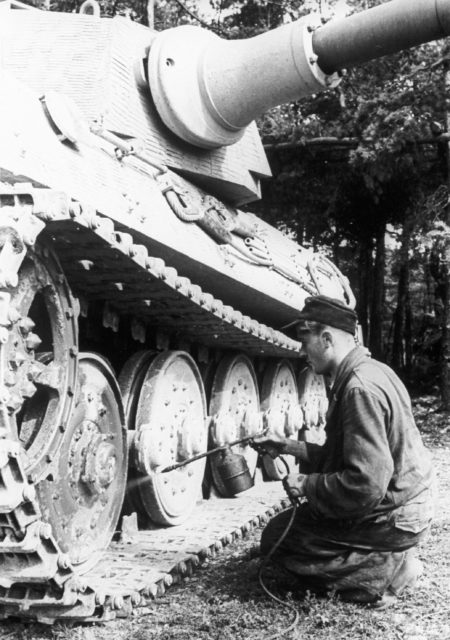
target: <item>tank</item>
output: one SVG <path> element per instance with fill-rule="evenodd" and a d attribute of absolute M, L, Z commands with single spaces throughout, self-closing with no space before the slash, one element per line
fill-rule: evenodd
<path fill-rule="evenodd" d="M 247 441 L 265 427 L 305 440 L 322 441 L 327 402 L 325 382 L 306 367 L 299 342 L 285 332 L 309 295 L 326 294 L 356 305 L 347 280 L 328 259 L 300 246 L 263 221 L 239 208 L 260 196 L 260 180 L 270 173 L 253 118 L 272 106 L 337 86 L 341 69 L 449 34 L 450 8 L 445 0 L 394 0 L 346 19 L 322 24 L 310 16 L 245 41 L 225 41 L 200 28 L 184 26 L 157 33 L 124 18 L 102 19 L 92 1 L 93 14 L 64 14 L 24 9 L 19 2 L 0 2 L 0 232 L 0 617 L 17 616 L 51 623 L 58 619 L 91 620 L 122 616 L 192 570 L 202 558 L 270 515 L 282 496 L 278 483 L 286 469 L 268 456 L 259 456 Z M 212 455 L 164 474 L 161 469 L 243 438 L 248 439 L 234 450 L 244 456 L 251 474 L 260 478 L 256 493 L 237 499 L 230 496 L 218 470 L 223 456 Z M 246 514 L 244 524 L 234 513 Z"/>

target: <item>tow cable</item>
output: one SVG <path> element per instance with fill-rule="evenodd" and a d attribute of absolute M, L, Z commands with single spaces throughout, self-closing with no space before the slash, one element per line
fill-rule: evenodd
<path fill-rule="evenodd" d="M 217 468 L 228 495 L 233 496 L 253 486 L 253 480 L 251 476 L 244 456 L 231 453 L 231 447 L 238 444 L 248 444 L 258 452 L 272 454 L 265 450 L 263 445 L 254 443 L 254 436 L 249 436 L 198 454 L 185 460 L 157 470 L 158 473 L 165 473 L 184 466 L 204 457 L 220 453 L 222 457 L 222 462 Z M 259 584 L 263 590 L 271 599 L 294 612 L 294 620 L 288 627 L 263 639 L 272 640 L 286 634 L 297 626 L 299 615 L 298 610 L 291 604 L 283 600 L 271 592 L 264 583 L 263 576 L 264 571 L 273 556 L 286 537 L 294 521 L 300 501 L 287 490 L 287 494 L 292 504 L 292 513 L 285 529 L 262 562 L 258 574 Z M 281 456 L 280 458 L 286 469 L 286 478 L 290 470 L 286 461 Z M 264 429 L 259 435 L 267 434 L 267 429 Z"/>
<path fill-rule="evenodd" d="M 263 577 L 263 573 L 275 553 L 285 539 L 295 519 L 299 503 L 298 499 L 287 493 L 292 505 L 292 512 L 288 523 L 279 539 L 278 539 L 265 557 L 260 567 L 258 574 L 259 583 L 264 592 L 274 601 L 291 610 L 294 614 L 294 619 L 289 626 L 276 633 L 269 636 L 265 636 L 262 640 L 274 640 L 285 635 L 297 626 L 299 619 L 299 612 L 293 605 L 273 594 L 264 583 Z M 288 475 L 290 470 L 286 461 L 281 456 L 280 459 L 286 467 L 286 474 Z"/>

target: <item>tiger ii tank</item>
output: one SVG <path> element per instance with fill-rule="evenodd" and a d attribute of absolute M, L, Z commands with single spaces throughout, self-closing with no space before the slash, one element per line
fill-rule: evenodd
<path fill-rule="evenodd" d="M 16 616 L 44 621 L 105 619 L 124 614 L 194 568 L 204 554 L 237 536 L 240 528 L 224 531 L 230 501 L 205 498 L 228 493 L 218 471 L 218 455 L 163 474 L 161 468 L 269 428 L 294 437 L 320 440 L 327 404 L 324 381 L 305 366 L 300 343 L 283 332 L 309 295 L 323 294 L 356 304 L 347 280 L 328 259 L 303 247 L 240 207 L 260 196 L 260 180 L 270 173 L 253 118 L 275 105 L 337 86 L 340 69 L 444 36 L 450 32 L 450 6 L 443 0 L 395 0 L 345 19 L 322 24 L 310 16 L 248 40 L 225 42 L 212 33 L 189 25 L 158 33 L 127 19 L 29 10 L 18 2 L 0 2 L 0 362 L 0 617 Z M 179 545 L 165 525 L 185 526 L 192 536 L 180 561 L 166 559 Z M 203 495 L 203 504 L 214 503 L 216 542 L 194 543 L 212 523 L 197 504 Z M 128 543 L 113 540 L 121 516 L 138 523 Z M 253 475 L 258 463 L 256 451 L 245 442 L 238 448 Z M 263 458 L 265 478 L 280 479 L 285 471 L 267 456 Z"/>

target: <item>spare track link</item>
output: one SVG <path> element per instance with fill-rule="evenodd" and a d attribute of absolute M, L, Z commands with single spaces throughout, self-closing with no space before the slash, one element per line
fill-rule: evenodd
<path fill-rule="evenodd" d="M 4 429 L 0 434 L 0 619 L 17 616 L 50 624 L 59 619 L 78 621 L 105 620 L 129 614 L 133 608 L 165 592 L 166 588 L 192 572 L 203 560 L 253 527 L 265 523 L 270 516 L 288 504 L 278 483 L 256 487 L 237 500 L 211 500 L 202 504 L 187 524 L 170 530 L 135 531 L 131 537 L 113 543 L 98 565 L 82 577 L 76 574 L 52 534 L 51 526 L 43 522 L 32 478 L 26 478 L 21 457 L 21 444 Z M 278 355 L 298 352 L 299 344 L 227 307 L 178 274 L 161 260 L 149 257 L 145 247 L 133 243 L 131 236 L 116 231 L 111 221 L 83 209 L 62 194 L 43 189 L 35 190 L 19 185 L 15 188 L 1 185 L 0 198 L 7 197 L 7 208 L 15 207 L 14 216 L 33 215 L 44 221 L 60 255 L 65 252 L 63 264 L 78 286 L 88 286 L 88 281 L 78 276 L 73 261 L 88 259 L 90 249 L 103 255 L 101 269 L 107 268 L 108 278 L 95 284 L 118 307 L 146 309 L 138 295 L 147 295 L 151 301 L 159 299 L 157 315 L 169 328 L 178 327 L 178 320 L 167 314 L 162 320 L 159 308 L 167 298 L 177 303 L 180 315 L 187 313 L 192 320 L 187 327 L 181 319 L 183 332 L 198 335 L 201 326 L 203 343 L 214 344 L 216 331 L 220 336 L 220 343 L 260 354 Z M 155 312 L 144 314 L 151 322 Z M 127 294 L 125 302 L 120 295 L 124 290 Z M 67 234 L 66 238 L 59 238 L 59 231 Z M 95 295 L 95 286 L 88 294 Z M 134 297 L 129 295 L 134 285 Z M 80 264 L 83 273 L 86 265 Z"/>

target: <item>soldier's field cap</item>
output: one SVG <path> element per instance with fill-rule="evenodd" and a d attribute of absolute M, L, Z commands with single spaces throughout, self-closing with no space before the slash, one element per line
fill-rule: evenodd
<path fill-rule="evenodd" d="M 340 300 L 323 295 L 318 295 L 306 298 L 304 306 L 298 316 L 297 320 L 286 326 L 291 327 L 297 325 L 299 330 L 308 330 L 304 323 L 307 321 L 316 322 L 336 328 L 354 335 L 356 331 L 357 321 L 357 313 Z"/>

